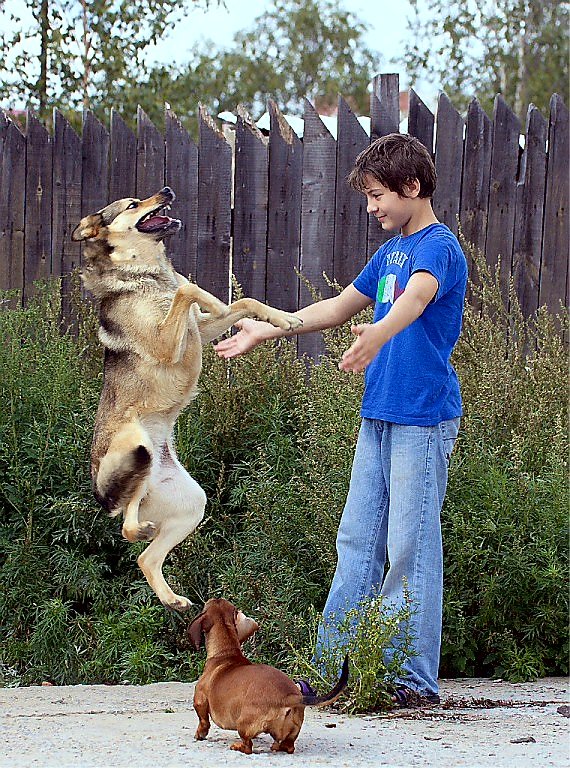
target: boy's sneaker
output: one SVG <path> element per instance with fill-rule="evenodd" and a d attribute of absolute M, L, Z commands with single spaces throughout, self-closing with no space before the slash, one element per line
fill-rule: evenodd
<path fill-rule="evenodd" d="M 440 704 L 440 698 L 438 694 L 430 693 L 423 694 L 404 686 L 401 686 L 392 693 L 392 700 L 396 708 L 418 708 L 423 707 L 436 706 Z"/>
<path fill-rule="evenodd" d="M 318 696 L 317 692 L 313 689 L 309 682 L 305 680 L 299 680 L 294 682 L 295 683 L 303 696 Z"/>

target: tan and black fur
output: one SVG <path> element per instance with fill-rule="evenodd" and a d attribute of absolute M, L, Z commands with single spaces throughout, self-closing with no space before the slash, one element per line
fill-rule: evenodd
<path fill-rule="evenodd" d="M 188 636 L 195 647 L 200 648 L 204 634 L 207 653 L 207 658 L 203 673 L 196 685 L 193 705 L 200 721 L 194 738 L 204 740 L 209 732 L 211 718 L 220 728 L 237 731 L 241 740 L 234 743 L 230 748 L 250 755 L 253 750 L 253 739 L 261 733 L 269 733 L 274 740 L 270 750 L 292 753 L 304 719 L 306 705 L 325 706 L 335 702 L 346 687 L 348 678 L 348 656 L 344 661 L 339 681 L 330 693 L 320 696 L 303 696 L 294 682 L 283 672 L 268 665 L 251 663 L 242 653 L 241 644 L 258 629 L 258 625 L 225 599 L 212 599 L 206 603 L 202 612 L 188 628 Z"/>
<path fill-rule="evenodd" d="M 228 306 L 175 271 L 165 254 L 164 238 L 178 231 L 182 223 L 161 213 L 174 199 L 174 193 L 167 187 L 145 201 L 129 198 L 116 201 L 94 214 L 84 217 L 71 235 L 74 240 L 84 241 L 82 278 L 87 289 L 98 299 L 100 308 L 99 338 L 105 348 L 104 382 L 95 424 L 91 457 L 91 475 L 95 497 L 113 515 L 124 514 L 122 533 L 131 542 L 146 540 L 152 541 L 137 560 L 152 589 L 166 607 L 184 611 L 191 604 L 187 598 L 175 594 L 162 576 L 162 566 L 167 553 L 196 529 L 203 516 L 206 502 L 205 493 L 178 461 L 173 442 L 173 427 L 179 414 L 195 395 L 202 362 L 202 345 L 213 340 L 243 317 L 257 317 L 289 331 L 300 325 L 299 319 L 249 298 L 241 299 Z"/>

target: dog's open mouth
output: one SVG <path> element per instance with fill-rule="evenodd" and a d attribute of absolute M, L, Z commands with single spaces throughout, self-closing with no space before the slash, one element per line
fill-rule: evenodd
<path fill-rule="evenodd" d="M 149 233 L 161 232 L 169 228 L 174 222 L 179 223 L 178 220 L 173 219 L 165 215 L 160 214 L 165 210 L 170 209 L 170 205 L 166 205 L 157 208 L 151 211 L 136 222 L 136 227 L 140 232 Z"/>

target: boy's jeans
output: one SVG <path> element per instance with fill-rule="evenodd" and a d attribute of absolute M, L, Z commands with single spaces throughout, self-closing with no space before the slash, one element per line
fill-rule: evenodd
<path fill-rule="evenodd" d="M 443 574 L 440 514 L 446 489 L 449 459 L 458 433 L 460 419 L 444 421 L 435 426 L 410 426 L 363 418 L 353 464 L 349 492 L 337 535 L 338 564 L 323 613 L 325 620 L 332 612 L 337 622 L 344 613 L 381 585 L 380 593 L 385 597 L 384 605 L 398 608 L 403 602 L 403 580 L 406 580 L 415 611 L 409 624 L 416 654 L 404 666 L 401 683 L 421 693 L 436 693 L 441 639 Z M 320 626 L 315 657 L 319 659 L 327 637 Z M 384 579 L 386 550 L 390 566 Z"/>

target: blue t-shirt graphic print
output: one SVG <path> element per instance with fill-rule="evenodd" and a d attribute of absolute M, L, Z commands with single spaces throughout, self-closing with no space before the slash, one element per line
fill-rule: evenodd
<path fill-rule="evenodd" d="M 438 292 L 421 316 L 387 343 L 366 369 L 361 416 L 368 418 L 380 419 L 406 425 L 430 426 L 462 415 L 462 406 L 458 378 L 449 358 L 460 333 L 467 278 L 466 259 L 454 234 L 443 224 L 435 223 L 409 236 L 396 236 L 381 246 L 352 284 L 358 291 L 375 301 L 374 323 L 383 318 L 402 294 L 412 274 L 421 270 L 432 274 L 438 282 Z"/>

